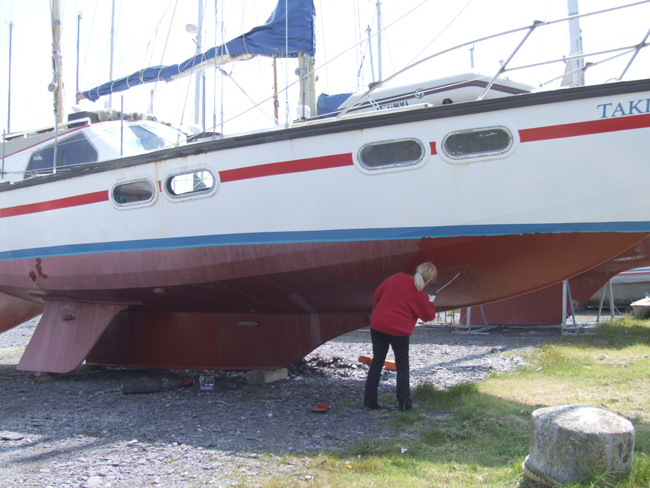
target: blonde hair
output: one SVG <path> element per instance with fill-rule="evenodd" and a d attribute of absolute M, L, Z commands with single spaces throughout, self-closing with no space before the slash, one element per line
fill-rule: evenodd
<path fill-rule="evenodd" d="M 422 291 L 425 287 L 427 282 L 431 281 L 437 277 L 437 269 L 433 263 L 429 262 L 425 262 L 416 267 L 416 272 L 414 276 L 414 282 L 417 290 Z"/>

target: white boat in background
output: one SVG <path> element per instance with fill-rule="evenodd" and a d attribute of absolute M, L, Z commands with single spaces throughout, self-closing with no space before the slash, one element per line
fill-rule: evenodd
<path fill-rule="evenodd" d="M 474 73 L 464 73 L 448 77 L 429 81 L 388 87 L 380 87 L 370 93 L 357 94 L 342 94 L 331 96 L 322 93 L 318 99 L 317 114 L 321 117 L 329 117 L 337 115 L 343 111 L 351 114 L 355 114 L 407 108 L 427 105 L 432 106 L 451 104 L 477 100 L 489 86 L 489 88 L 484 97 L 489 99 L 530 93 L 533 87 L 507 79 L 491 82 L 491 77 Z"/>
<path fill-rule="evenodd" d="M 645 298 L 650 292 L 650 267 L 641 267 L 627 270 L 626 270 L 612 277 L 610 281 L 612 287 L 611 290 L 614 303 L 617 307 L 623 307 L 628 308 L 632 302 Z M 604 293 L 607 299 L 609 296 L 609 284 L 607 284 L 593 295 L 586 303 L 591 306 L 600 304 Z M 608 300 L 604 300 L 604 304 L 608 306 Z"/>
<path fill-rule="evenodd" d="M 439 311 L 482 304 L 541 289 L 591 269 L 631 248 L 650 234 L 650 198 L 644 184 L 650 174 L 644 140 L 650 136 L 650 80 L 645 79 L 489 98 L 492 89 L 509 86 L 504 76 L 507 61 L 497 75 L 488 78 L 477 100 L 414 105 L 355 113 L 350 104 L 334 117 L 299 120 L 290 126 L 163 147 L 146 147 L 144 152 L 74 165 L 64 171 L 53 161 L 51 174 L 34 178 L 19 168 L 43 150 L 27 145 L 2 160 L 16 176 L 0 188 L 0 289 L 11 311 L 41 303 L 45 311 L 18 367 L 27 371 L 72 372 L 81 362 L 142 367 L 232 369 L 275 368 L 289 365 L 331 338 L 367 325 L 375 288 L 386 276 L 399 271 L 412 272 L 419 263 L 430 260 L 437 264 L 441 284 L 461 272 L 463 276 L 436 298 Z M 169 69 L 162 67 L 129 79 L 140 80 L 208 61 L 203 54 Z M 132 83 L 118 80 L 84 93 L 97 95 Z M 289 5 L 312 11 L 312 1 L 292 0 Z M 271 17 L 284 25 L 282 0 Z M 72 134 L 92 133 L 96 128 L 90 123 Z M 5 320 L 0 330 L 16 325 Z M 313 18 L 301 19 L 314 29 Z M 449 86 L 447 81 L 427 86 Z"/>
<path fill-rule="evenodd" d="M 636 301 L 630 304 L 633 310 L 634 316 L 639 319 L 645 319 L 650 318 L 650 298 L 646 297 Z"/>

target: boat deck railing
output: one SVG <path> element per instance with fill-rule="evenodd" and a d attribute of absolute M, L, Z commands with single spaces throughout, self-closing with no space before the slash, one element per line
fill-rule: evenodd
<path fill-rule="evenodd" d="M 533 32 L 541 28 L 583 18 L 606 14 L 615 11 L 650 3 L 650 0 L 642 0 L 637 2 L 583 14 L 578 14 L 551 21 L 535 21 L 530 25 L 487 36 L 466 42 L 437 52 L 431 55 L 411 63 L 380 82 L 374 84 L 338 114 L 335 119 L 341 119 L 351 110 L 359 104 L 371 98 L 371 94 L 378 88 L 385 85 L 399 76 L 418 66 L 449 53 L 487 41 L 519 33 L 524 33 L 522 39 L 491 78 L 487 85 L 477 99 L 483 99 L 496 81 L 506 73 L 521 70 L 558 63 L 565 63 L 572 60 L 582 60 L 585 64 L 576 69 L 566 71 L 560 76 L 547 81 L 543 85 L 562 79 L 565 86 L 568 79 L 575 78 L 575 82 L 567 86 L 575 86 L 584 80 L 584 74 L 587 70 L 627 55 L 630 57 L 622 72 L 610 81 L 621 81 L 636 59 L 640 51 L 649 45 L 650 30 L 647 31 L 639 43 L 606 50 L 579 53 L 546 60 L 532 64 L 510 67 L 512 60 L 529 38 Z M 604 59 L 597 61 L 587 61 L 605 55 L 612 55 Z"/>

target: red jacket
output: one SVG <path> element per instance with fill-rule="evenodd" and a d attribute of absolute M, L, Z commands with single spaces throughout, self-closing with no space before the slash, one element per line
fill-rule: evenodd
<path fill-rule="evenodd" d="M 434 320 L 436 312 L 435 305 L 429 301 L 429 295 L 424 291 L 417 291 L 413 277 L 402 272 L 388 277 L 377 289 L 374 296 L 373 311 L 371 319 L 371 328 L 384 333 L 396 336 L 412 335 L 418 318 L 424 321 Z"/>

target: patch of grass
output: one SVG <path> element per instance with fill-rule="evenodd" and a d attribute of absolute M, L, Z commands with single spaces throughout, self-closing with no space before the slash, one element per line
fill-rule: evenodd
<path fill-rule="evenodd" d="M 412 396 L 418 407 L 411 412 L 389 412 L 388 435 L 379 439 L 361 439 L 348 451 L 341 453 L 320 453 L 308 462 L 309 483 L 299 482 L 314 488 L 373 487 L 436 488 L 499 487 L 540 488 L 537 484 L 523 477 L 521 465 L 529 451 L 529 426 L 532 412 L 539 407 L 566 404 L 588 404 L 606 409 L 632 420 L 636 433 L 635 456 L 631 473 L 620 480 L 604 474 L 594 473 L 587 482 L 568 485 L 564 488 L 633 488 L 650 486 L 650 389 L 646 387 L 650 374 L 650 322 L 626 318 L 598 326 L 594 336 L 573 337 L 533 350 L 526 359 L 528 365 L 508 374 L 492 376 L 480 383 L 460 385 L 441 391 L 428 383 L 417 385 Z M 294 477 L 286 486 L 276 479 L 269 481 L 268 488 L 297 485 Z"/>
<path fill-rule="evenodd" d="M 455 408 L 464 403 L 468 403 L 471 397 L 478 393 L 477 386 L 473 383 L 466 383 L 453 386 L 446 390 L 437 390 L 433 384 L 426 382 L 416 386 L 413 393 L 413 401 L 424 404 L 428 408 L 432 410 L 450 410 Z"/>
<path fill-rule="evenodd" d="M 357 397 L 351 398 L 353 397 L 345 397 L 338 401 L 338 403 L 342 406 L 343 406 L 351 408 L 361 408 L 363 404 L 361 399 Z"/>

